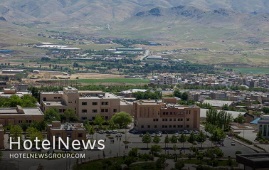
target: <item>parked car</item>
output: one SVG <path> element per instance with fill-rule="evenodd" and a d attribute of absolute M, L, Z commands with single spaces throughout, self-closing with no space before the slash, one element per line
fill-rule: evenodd
<path fill-rule="evenodd" d="M 99 130 L 98 132 L 99 134 L 103 134 L 105 132 L 103 130 Z"/>
<path fill-rule="evenodd" d="M 116 137 L 122 137 L 122 135 L 123 134 L 120 133 L 116 134 Z"/>

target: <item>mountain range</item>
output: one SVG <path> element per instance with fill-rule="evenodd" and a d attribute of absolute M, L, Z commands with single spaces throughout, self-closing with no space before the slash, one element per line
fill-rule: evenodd
<path fill-rule="evenodd" d="M 179 9 L 177 8 L 186 6 L 198 10 L 193 12 L 200 12 L 199 10 L 207 12 L 222 9 L 224 10 L 218 12 L 232 11 L 236 13 L 254 14 L 269 13 L 269 0 L 194 0 L 123 0 L 37 0 L 1 0 L 0 7 L 0 17 L 4 17 L 7 21 L 16 22 L 38 22 L 36 21 L 55 23 L 69 23 L 73 22 L 80 23 L 89 23 L 94 24 L 123 21 L 137 15 L 143 14 L 144 11 L 161 8 L 170 8 Z"/>

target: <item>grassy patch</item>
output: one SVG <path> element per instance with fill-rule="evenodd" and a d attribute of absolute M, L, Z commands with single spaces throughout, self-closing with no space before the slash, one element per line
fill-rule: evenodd
<path fill-rule="evenodd" d="M 80 83 L 89 84 L 93 84 L 110 83 L 117 83 L 124 84 L 122 83 L 129 84 L 145 84 L 149 83 L 149 80 L 147 79 L 130 78 L 129 78 L 111 78 L 106 79 L 79 79 L 78 82 Z"/>

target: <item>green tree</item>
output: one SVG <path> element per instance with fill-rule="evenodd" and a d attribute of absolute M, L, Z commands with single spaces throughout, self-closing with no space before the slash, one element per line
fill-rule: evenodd
<path fill-rule="evenodd" d="M 157 144 L 159 143 L 161 139 L 159 139 L 161 138 L 155 135 L 153 139 L 153 142 Z"/>
<path fill-rule="evenodd" d="M 182 133 L 180 137 L 179 138 L 179 142 L 182 143 L 183 143 L 183 147 L 184 149 L 184 144 L 187 140 L 187 139 L 186 135 Z"/>
<path fill-rule="evenodd" d="M 181 159 L 179 162 L 178 160 L 175 164 L 175 169 L 178 170 L 182 170 L 183 167 L 184 169 L 184 165 L 185 166 L 183 161 Z"/>
<path fill-rule="evenodd" d="M 263 107 L 262 110 L 265 114 L 269 114 L 269 107 Z"/>
<path fill-rule="evenodd" d="M 218 128 L 214 130 L 211 137 L 210 136 L 210 140 L 214 142 L 218 142 L 223 141 L 223 140 L 225 137 L 226 136 L 223 130 L 219 128 Z"/>
<path fill-rule="evenodd" d="M 182 94 L 181 93 L 177 88 L 173 93 L 174 96 L 180 98 L 181 98 Z"/>
<path fill-rule="evenodd" d="M 142 140 L 142 142 L 147 144 L 147 148 L 148 148 L 148 144 L 151 143 L 151 139 L 152 141 L 150 134 L 149 133 L 145 133 L 147 134 L 143 135 Z"/>
<path fill-rule="evenodd" d="M 160 158 L 156 160 L 156 167 L 159 169 L 165 169 L 166 165 L 165 161 L 166 163 L 166 161 L 164 156 L 160 157 Z"/>
<path fill-rule="evenodd" d="M 22 135 L 22 131 L 23 132 L 22 128 L 18 125 L 13 125 L 12 127 L 11 125 L 10 132 L 10 136 L 12 137 L 14 141 L 17 141 L 19 136 L 21 139 Z"/>
<path fill-rule="evenodd" d="M 150 149 L 150 152 L 153 156 L 159 154 L 157 153 L 161 152 L 161 147 L 158 145 L 152 145 Z"/>
<path fill-rule="evenodd" d="M 169 142 L 170 142 L 170 139 L 167 134 L 165 137 L 164 143 L 165 141 L 165 149 L 166 149 Z"/>
<path fill-rule="evenodd" d="M 172 135 L 171 140 L 170 138 L 171 143 L 177 143 L 178 142 L 178 138 L 174 135 Z"/>
<path fill-rule="evenodd" d="M 55 108 L 50 108 L 46 110 L 44 114 L 44 121 L 48 123 L 51 123 L 53 121 L 60 121 L 60 115 L 57 109 Z"/>
<path fill-rule="evenodd" d="M 189 137 L 188 140 L 188 142 L 192 144 L 196 141 L 196 137 L 194 133 L 192 132 Z"/>
<path fill-rule="evenodd" d="M 70 122 L 74 122 L 78 121 L 78 119 L 77 115 L 76 115 L 74 110 L 72 109 L 68 109 L 64 111 L 64 113 L 60 116 L 62 121 Z"/>
<path fill-rule="evenodd" d="M 94 122 L 95 125 L 98 125 L 99 129 L 105 121 L 103 117 L 104 116 L 102 116 L 99 114 L 98 113 L 95 117 Z"/>
<path fill-rule="evenodd" d="M 9 99 L 9 106 L 12 107 L 16 107 L 18 105 L 22 105 L 22 101 L 20 97 L 16 95 L 12 95 Z"/>
<path fill-rule="evenodd" d="M 130 114 L 125 112 L 120 112 L 116 113 L 113 115 L 111 119 L 115 124 L 119 125 L 120 128 L 126 128 L 128 124 L 130 124 L 132 122 L 132 118 Z"/>
<path fill-rule="evenodd" d="M 245 123 L 245 117 L 240 113 L 234 120 L 234 122 L 241 123 L 239 124 Z"/>
<path fill-rule="evenodd" d="M 231 114 L 226 113 L 228 112 L 223 111 L 219 111 L 219 112 L 215 109 L 209 109 L 206 113 L 206 122 L 210 124 L 214 125 L 224 130 L 229 130 L 230 128 L 230 124 L 232 120 L 232 118 Z"/>
<path fill-rule="evenodd" d="M 43 140 L 43 136 L 41 132 L 35 128 L 33 127 L 28 127 L 26 131 L 27 133 L 27 137 L 32 141 L 33 141 L 37 138 L 36 137 L 40 140 Z"/>
<path fill-rule="evenodd" d="M 185 101 L 189 100 L 188 99 L 188 93 L 187 92 L 183 92 L 181 96 L 181 99 Z"/>
<path fill-rule="evenodd" d="M 133 157 L 137 157 L 138 155 L 138 148 L 133 148 L 129 151 L 128 156 Z"/>
<path fill-rule="evenodd" d="M 198 141 L 201 145 L 201 149 L 202 148 L 202 144 L 206 141 L 206 136 L 201 130 L 198 135 L 196 141 L 197 139 L 197 143 Z"/>

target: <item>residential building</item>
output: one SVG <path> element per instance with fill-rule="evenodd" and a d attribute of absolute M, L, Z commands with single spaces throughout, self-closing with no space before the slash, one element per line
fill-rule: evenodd
<path fill-rule="evenodd" d="M 98 113 L 107 120 L 111 118 L 114 114 L 118 112 L 123 111 L 127 112 L 131 114 L 133 105 L 120 99 L 119 97 L 113 94 L 100 91 L 79 91 L 75 88 L 71 87 L 64 87 L 63 91 L 55 92 L 42 92 L 40 95 L 40 102 L 42 110 L 45 111 L 50 108 L 54 108 L 58 109 L 61 114 L 67 109 L 73 109 L 81 121 L 82 120 L 86 120 L 93 121 Z"/>
<path fill-rule="evenodd" d="M 135 118 L 134 125 L 135 129 L 139 131 L 169 131 L 192 130 L 199 130 L 200 124 L 200 108 L 196 106 L 188 106 L 186 107 L 172 104 L 168 104 L 161 102 L 150 102 L 141 100 L 141 101 L 134 102 L 134 120 Z"/>
<path fill-rule="evenodd" d="M 86 133 L 87 133 L 85 128 L 83 125 L 83 123 L 69 123 L 61 124 L 61 122 L 59 121 L 53 121 L 52 123 L 47 125 L 47 139 L 51 142 L 53 141 L 53 137 L 55 136 L 56 144 L 58 144 L 58 140 L 60 136 L 64 142 L 65 141 L 66 141 L 68 136 L 70 141 L 75 140 L 80 140 L 78 141 L 86 140 Z"/>
<path fill-rule="evenodd" d="M 265 115 L 261 116 L 261 118 L 258 122 L 259 131 L 263 137 L 267 138 L 268 140 L 269 138 L 269 115 Z"/>
<path fill-rule="evenodd" d="M 4 126 L 11 125 L 15 125 L 23 123 L 27 123 L 38 122 L 42 121 L 44 119 L 44 115 L 42 111 L 38 107 L 34 108 L 23 108 L 20 106 L 15 107 L 17 108 L 1 108 L 0 111 L 0 124 L 2 124 Z"/>
<path fill-rule="evenodd" d="M 4 97 L 8 98 L 12 96 L 12 95 L 16 95 L 20 97 L 22 97 L 24 95 L 32 95 L 30 92 L 26 91 L 18 91 L 13 87 L 11 88 L 4 88 L 2 92 L 0 92 L 0 97 Z"/>
<path fill-rule="evenodd" d="M 160 85 L 174 85 L 178 83 L 178 79 L 173 75 L 167 74 L 162 74 L 164 75 L 153 76 L 153 77 L 150 81 L 151 84 Z"/>

